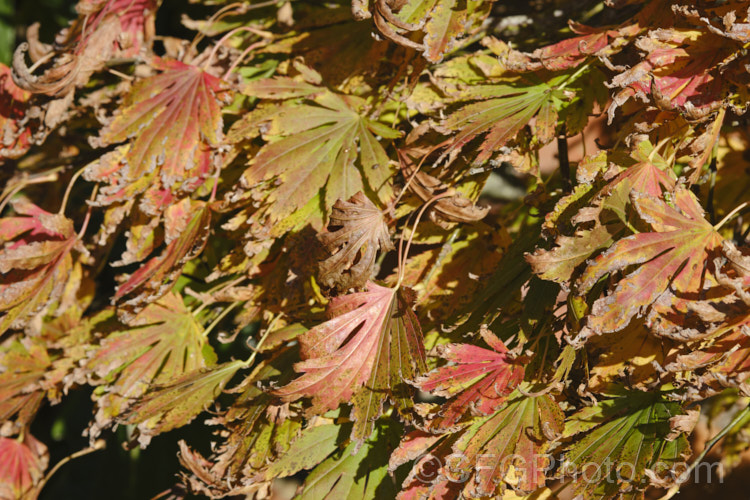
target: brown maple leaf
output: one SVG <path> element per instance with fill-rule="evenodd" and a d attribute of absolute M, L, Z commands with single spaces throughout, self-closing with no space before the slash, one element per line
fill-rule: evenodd
<path fill-rule="evenodd" d="M 319 235 L 319 239 L 331 256 L 319 263 L 319 279 L 324 286 L 344 290 L 351 288 L 361 288 L 372 276 L 378 251 L 394 250 L 382 212 L 360 191 L 347 201 L 339 200 L 334 204 L 328 231 Z"/>

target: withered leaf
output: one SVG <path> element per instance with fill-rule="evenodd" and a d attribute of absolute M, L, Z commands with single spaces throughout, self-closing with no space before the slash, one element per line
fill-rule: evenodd
<path fill-rule="evenodd" d="M 347 201 L 339 200 L 334 204 L 329 223 L 329 230 L 319 235 L 318 238 L 331 256 L 319 263 L 319 279 L 322 284 L 331 288 L 336 287 L 342 290 L 361 287 L 371 279 L 378 250 L 383 251 L 394 250 L 388 229 L 381 211 L 360 191 Z"/>

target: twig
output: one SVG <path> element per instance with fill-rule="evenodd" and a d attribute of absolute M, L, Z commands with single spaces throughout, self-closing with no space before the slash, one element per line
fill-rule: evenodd
<path fill-rule="evenodd" d="M 721 430 L 716 436 L 706 443 L 706 445 L 702 452 L 697 456 L 690 466 L 681 476 L 683 479 L 687 479 L 693 471 L 702 461 L 711 449 L 737 425 L 741 420 L 750 415 L 750 405 L 737 413 L 730 423 Z M 684 480 L 671 487 L 666 494 L 658 500 L 668 500 L 678 493 L 681 485 Z"/>
<path fill-rule="evenodd" d="M 106 441 L 100 439 L 95 442 L 93 446 L 78 451 L 60 460 L 44 477 L 37 486 L 37 491 L 41 491 L 42 489 L 53 475 L 64 465 L 69 461 L 99 450 L 106 448 Z"/>

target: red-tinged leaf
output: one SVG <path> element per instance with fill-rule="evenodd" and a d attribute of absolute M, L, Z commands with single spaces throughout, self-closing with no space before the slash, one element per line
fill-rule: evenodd
<path fill-rule="evenodd" d="M 22 437 L 16 438 L 0 437 L 0 499 L 15 499 L 36 498 L 37 494 L 36 487 L 43 477 L 44 472 L 48 464 L 49 458 L 46 446 L 27 432 Z"/>
<path fill-rule="evenodd" d="M 615 98 L 608 111 L 611 121 L 617 108 L 632 97 L 639 97 L 645 100 L 650 96 L 658 108 L 665 110 L 679 109 L 695 119 L 708 118 L 708 114 L 697 111 L 715 109 L 722 99 L 723 74 L 718 69 L 723 61 L 731 56 L 734 50 L 733 43 L 728 44 L 726 39 L 703 30 L 675 29 L 655 29 L 637 40 L 636 45 L 639 49 L 647 54 L 643 60 L 631 68 L 613 78 L 611 85 L 624 88 Z"/>
<path fill-rule="evenodd" d="M 334 204 L 329 224 L 329 230 L 319 235 L 319 239 L 331 256 L 319 263 L 319 278 L 321 283 L 328 287 L 337 287 L 341 290 L 361 287 L 371 278 L 378 250 L 385 251 L 393 249 L 388 228 L 382 213 L 361 191 L 347 201 L 339 200 Z"/>
<path fill-rule="evenodd" d="M 286 101 L 278 112 L 268 116 L 262 113 L 257 117 L 249 114 L 247 121 L 237 122 L 236 127 L 247 130 L 262 126 L 268 142 L 255 157 L 243 175 L 242 182 L 246 188 L 252 188 L 261 182 L 274 180 L 274 188 L 265 200 L 269 205 L 267 215 L 276 222 L 301 208 L 322 191 L 326 216 L 337 199 L 347 200 L 359 191 L 368 190 L 376 195 L 383 202 L 389 201 L 392 193 L 389 182 L 392 172 L 388 156 L 376 135 L 386 139 L 400 137 L 400 133 L 360 114 L 366 103 L 360 97 L 337 94 L 321 88 L 319 93 L 308 96 L 309 101 Z"/>
<path fill-rule="evenodd" d="M 524 366 L 509 359 L 507 349 L 502 341 L 486 329 L 481 331 L 482 336 L 493 351 L 469 344 L 446 344 L 437 347 L 438 354 L 453 364 L 435 370 L 417 380 L 416 385 L 422 390 L 451 399 L 439 410 L 439 416 L 430 423 L 437 430 L 447 430 L 457 425 L 467 413 L 486 415 L 496 410 L 523 379 L 524 375 Z"/>
<path fill-rule="evenodd" d="M 546 479 L 545 475 L 549 458 L 546 453 L 550 445 L 550 438 L 560 434 L 563 428 L 563 414 L 556 402 L 550 396 L 530 397 L 518 395 L 504 408 L 491 417 L 474 425 L 466 431 L 453 446 L 454 452 L 466 454 L 469 464 L 474 464 L 473 478 L 467 484 L 464 490 L 470 497 L 491 496 L 497 491 L 503 480 L 514 466 L 518 479 L 513 488 L 522 492 L 530 492 L 544 485 Z"/>
<path fill-rule="evenodd" d="M 186 198 L 168 208 L 165 213 L 165 240 L 167 245 L 160 255 L 151 259 L 135 272 L 121 285 L 117 289 L 113 301 L 117 301 L 128 295 L 133 294 L 125 303 L 137 308 L 144 302 L 160 297 L 170 289 L 185 263 L 200 254 L 204 247 L 209 233 L 208 228 L 211 221 L 211 211 L 205 203 L 192 201 Z"/>
<path fill-rule="evenodd" d="M 87 24 L 89 31 L 103 22 L 105 29 L 110 27 L 105 21 L 109 16 L 119 28 L 118 38 L 112 41 L 114 51 L 121 57 L 133 57 L 138 55 L 144 45 L 151 45 L 154 33 L 153 16 L 159 4 L 158 0 L 79 0 L 76 8 L 77 12 L 89 17 Z"/>
<path fill-rule="evenodd" d="M 220 395 L 225 386 L 245 362 L 234 361 L 212 367 L 199 369 L 171 379 L 166 385 L 151 386 L 148 391 L 131 402 L 124 413 L 117 417 L 116 422 L 138 426 L 139 434 L 138 439 L 142 447 L 146 447 L 153 436 L 188 424 Z"/>
<path fill-rule="evenodd" d="M 25 200 L 21 199 L 13 202 L 13 207 L 19 216 L 0 219 L 0 243 L 4 244 L 0 251 L 0 272 L 3 278 L 0 284 L 0 312 L 6 312 L 0 319 L 0 334 L 16 322 L 24 320 L 28 315 L 39 312 L 52 300 L 58 298 L 66 284 L 71 271 L 73 261 L 71 253 L 74 249 L 85 253 L 85 249 L 79 242 L 71 220 L 59 214 L 51 214 Z"/>
<path fill-rule="evenodd" d="M 87 181 L 102 183 L 94 203 L 100 206 L 107 206 L 128 201 L 150 188 L 160 188 L 161 184 L 155 181 L 155 172 L 145 174 L 136 179 L 131 179 L 127 159 L 130 149 L 130 144 L 125 144 L 101 156 L 96 160 L 85 167 L 83 175 Z"/>
<path fill-rule="evenodd" d="M 166 384 L 172 380 L 215 363 L 215 357 L 203 334 L 202 327 L 185 307 L 180 296 L 170 293 L 144 308 L 131 322 L 131 328 L 111 333 L 101 342 L 100 346 L 93 348 L 86 363 L 86 367 L 92 375 L 93 383 L 106 385 L 98 390 L 96 424 L 92 425 L 91 436 L 96 436 L 100 429 L 110 424 L 127 406 L 128 400 L 142 395 L 152 386 Z"/>
<path fill-rule="evenodd" d="M 312 398 L 311 414 L 319 414 L 353 400 L 355 425 L 353 436 L 360 441 L 366 438 L 373 422 L 382 412 L 382 406 L 387 396 L 397 400 L 397 404 L 409 404 L 402 398 L 405 381 L 413 381 L 426 370 L 424 349 L 419 324 L 403 291 L 368 283 L 366 291 L 333 298 L 330 309 L 332 319 L 300 335 L 301 353 L 305 361 L 295 364 L 295 369 L 303 375 L 274 392 L 288 401 L 307 396 Z"/>
<path fill-rule="evenodd" d="M 466 36 L 466 31 L 463 27 L 467 25 L 469 10 L 460 7 L 457 0 L 442 0 L 436 3 L 424 28 L 424 42 L 425 47 L 424 56 L 429 62 L 439 62 L 443 59 L 443 55 L 455 50 L 458 39 Z M 483 2 L 466 2 L 473 4 L 480 4 Z"/>
<path fill-rule="evenodd" d="M 154 16 L 159 0 L 107 0 L 82 2 L 77 5 L 79 17 L 60 33 L 53 47 L 39 42 L 39 26 L 31 26 L 28 31 L 28 41 L 19 45 L 13 57 L 13 76 L 18 86 L 36 94 L 42 94 L 57 98 L 42 106 L 46 108 L 45 125 L 51 128 L 59 123 L 73 100 L 73 90 L 87 85 L 92 74 L 105 68 L 113 60 L 142 56 L 150 48 L 155 34 Z M 29 68 L 25 61 L 25 54 L 28 50 L 34 61 L 50 59 L 56 62 L 51 67 L 47 67 L 41 75 L 32 74 L 36 64 Z"/>
<path fill-rule="evenodd" d="M 47 350 L 37 342 L 27 342 L 28 347 L 18 341 L 14 341 L 5 348 L 0 359 L 0 422 L 8 422 L 16 416 L 15 426 L 21 428 L 30 423 L 43 400 L 45 395 L 44 379 L 46 370 L 52 365 Z"/>
<path fill-rule="evenodd" d="M 125 157 L 127 164 L 125 178 L 130 182 L 136 182 L 145 175 L 158 170 L 160 179 L 164 186 L 171 189 L 191 190 L 208 176 L 212 168 L 211 150 L 221 145 L 223 134 L 223 123 L 221 113 L 221 104 L 225 90 L 220 80 L 197 67 L 172 60 L 154 59 L 153 65 L 163 72 L 136 83 L 122 110 L 101 132 L 100 141 L 103 146 L 126 141 L 134 137 Z"/>
<path fill-rule="evenodd" d="M 535 71 L 543 68 L 552 71 L 560 71 L 576 67 L 591 57 L 608 57 L 620 52 L 643 28 L 637 23 L 618 28 L 606 27 L 592 27 L 569 21 L 571 31 L 579 36 L 568 38 L 557 43 L 536 50 L 530 54 L 510 54 L 510 64 L 514 70 Z"/>
<path fill-rule="evenodd" d="M 601 333 L 618 331 L 625 327 L 633 316 L 643 314 L 646 308 L 669 290 L 679 296 L 697 295 L 701 290 L 707 264 L 721 248 L 722 238 L 704 218 L 702 209 L 691 193 L 683 187 L 678 187 L 674 195 L 676 209 L 652 196 L 633 193 L 633 202 L 641 217 L 652 226 L 655 232 L 640 233 L 620 240 L 591 263 L 580 279 L 580 288 L 587 291 L 605 274 L 624 269 L 632 265 L 641 265 L 621 280 L 612 294 L 598 299 L 594 304 L 587 324 L 594 332 Z"/>
<path fill-rule="evenodd" d="M 594 227 L 587 227 L 577 230 L 573 236 L 559 235 L 555 241 L 556 246 L 549 250 L 539 249 L 525 257 L 539 277 L 563 284 L 569 281 L 577 268 L 598 250 L 612 245 L 617 237 L 625 232 L 624 226 L 611 221 L 603 212 L 613 212 L 622 223 L 629 223 L 627 209 L 630 204 L 630 193 L 638 192 L 658 197 L 665 191 L 672 191 L 676 183 L 675 175 L 662 158 L 653 152 L 653 146 L 645 140 L 639 144 L 629 158 L 624 158 L 619 161 L 630 161 L 634 160 L 638 162 L 628 166 L 598 192 L 588 206 L 581 209 L 570 219 L 576 224 L 586 224 L 594 221 Z M 585 183 L 579 185 L 571 194 L 562 199 L 546 218 L 545 227 L 552 231 L 558 232 L 559 217 L 591 192 L 590 184 Z M 600 173 L 607 165 L 607 155 L 600 153 L 603 162 L 589 161 L 594 168 L 598 162 Z"/>

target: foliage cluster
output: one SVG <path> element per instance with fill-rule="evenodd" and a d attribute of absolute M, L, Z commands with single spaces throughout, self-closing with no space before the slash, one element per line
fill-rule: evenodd
<path fill-rule="evenodd" d="M 747 205 L 750 9 L 744 0 L 622 0 L 524 3 L 517 9 L 487 0 L 194 1 L 204 18 L 183 17 L 184 33 L 158 33 L 160 0 L 79 0 L 75 19 L 52 40 L 42 39 L 38 24 L 30 26 L 9 67 L 0 67 L 1 178 L 0 224 L 0 498 L 36 498 L 52 472 L 46 446 L 29 431 L 42 405 L 57 403 L 74 391 L 89 391 L 95 405 L 83 454 L 101 449 L 103 437 L 119 425 L 128 429 L 125 446 L 146 448 L 153 437 L 199 420 L 213 447 L 181 442 L 177 451 L 182 469 L 171 495 L 270 497 L 282 478 L 294 478 L 299 498 L 553 498 L 562 490 L 587 498 L 642 498 L 649 487 L 676 494 L 685 471 L 703 459 L 692 455 L 689 438 L 699 417 L 722 429 L 721 455 L 728 471 L 747 446 L 750 342 L 750 227 L 742 215 Z M 567 147 L 580 137 L 590 150 L 573 159 Z"/>

